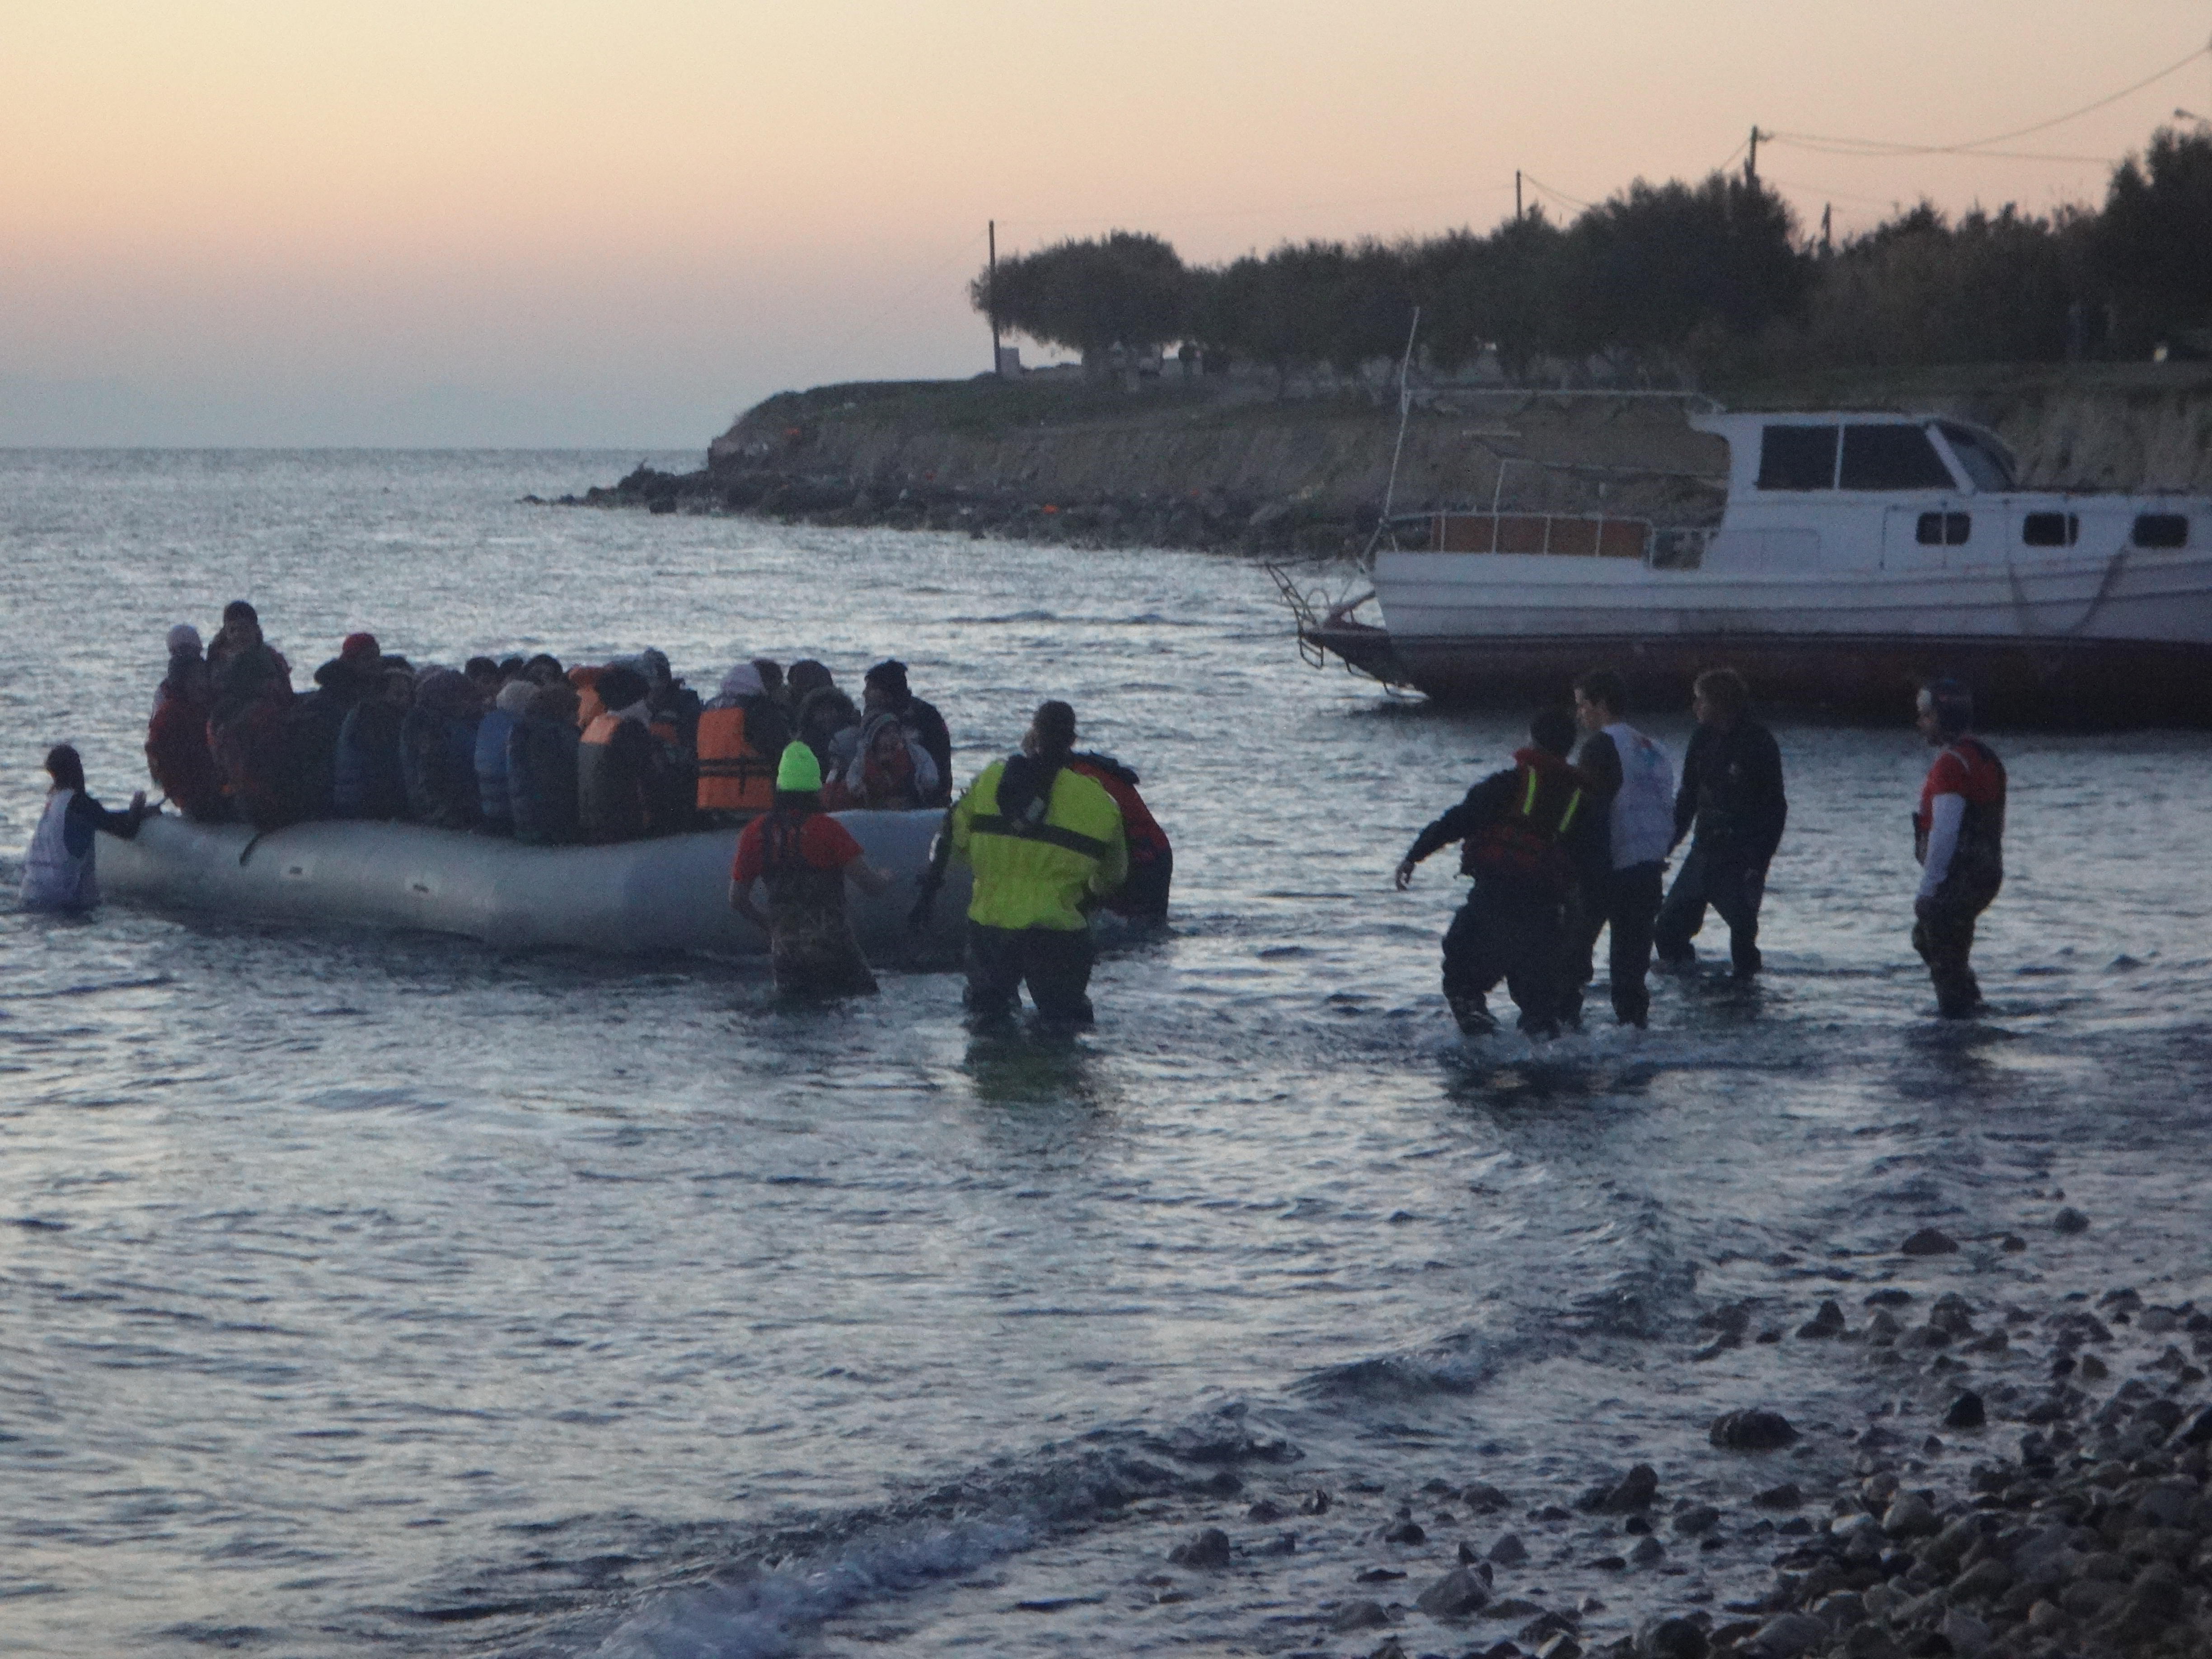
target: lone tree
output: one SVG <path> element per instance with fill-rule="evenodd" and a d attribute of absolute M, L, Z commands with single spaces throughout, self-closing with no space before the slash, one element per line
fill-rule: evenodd
<path fill-rule="evenodd" d="M 1080 354 L 1086 366 L 1094 366 L 1110 347 L 1156 348 L 1184 331 L 1190 296 L 1190 278 L 1171 244 L 1146 234 L 1116 231 L 1100 240 L 1069 240 L 1030 254 L 1006 258 L 970 283 L 972 306 L 1006 327 Z"/>

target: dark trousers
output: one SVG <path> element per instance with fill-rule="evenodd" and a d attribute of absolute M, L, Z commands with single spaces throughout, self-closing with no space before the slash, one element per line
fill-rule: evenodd
<path fill-rule="evenodd" d="M 1693 963 L 1697 955 L 1691 943 L 1702 927 L 1709 904 L 1729 927 L 1731 957 L 1735 971 L 1742 976 L 1758 973 L 1763 962 L 1757 944 L 1759 913 L 1764 893 L 1765 870 L 1739 855 L 1717 854 L 1701 845 L 1692 845 L 1661 907 L 1653 928 L 1653 943 L 1662 961 L 1678 965 Z"/>
<path fill-rule="evenodd" d="M 1520 1029 L 1538 1035 L 1553 1034 L 1570 1007 L 1564 905 L 1557 896 L 1495 884 L 1478 884 L 1448 928 L 1443 941 L 1443 990 L 1463 1029 L 1483 1029 L 1486 1018 L 1486 995 L 1503 979 L 1520 1014 Z"/>
<path fill-rule="evenodd" d="M 1982 1006 L 1981 993 L 1969 962 L 1979 914 L 1995 899 L 1996 889 L 1950 891 L 1953 883 L 1946 882 L 1925 912 L 1917 919 L 1911 934 L 1912 945 L 1929 969 L 1941 1013 L 1946 1018 L 1965 1018 Z"/>
<path fill-rule="evenodd" d="M 1086 994 L 1095 954 L 1088 929 L 1000 928 L 969 922 L 967 928 L 965 1007 L 980 1021 L 1008 1018 L 1018 1010 L 1020 988 L 1025 981 L 1040 1018 L 1048 1024 L 1084 1027 L 1094 1023 L 1093 1007 Z"/>
<path fill-rule="evenodd" d="M 1601 931 L 1611 927 L 1608 958 L 1612 1007 L 1620 1023 L 1641 1026 L 1647 1024 L 1650 1000 L 1647 981 L 1656 920 L 1662 902 L 1663 864 L 1653 861 L 1610 872 L 1587 887 L 1583 904 L 1573 915 L 1576 933 L 1569 993 L 1572 1013 L 1579 1016 L 1583 988 L 1592 978 L 1595 941 Z"/>

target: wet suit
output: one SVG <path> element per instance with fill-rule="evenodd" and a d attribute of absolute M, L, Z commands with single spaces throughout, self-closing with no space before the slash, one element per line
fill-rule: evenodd
<path fill-rule="evenodd" d="M 1767 869 L 1783 834 L 1788 811 L 1778 745 L 1767 728 L 1741 714 L 1725 731 L 1712 724 L 1699 725 L 1688 744 L 1675 803 L 1674 843 L 1695 830 L 1693 843 L 1662 903 L 1654 927 L 1654 944 L 1661 961 L 1679 967 L 1694 963 L 1697 955 L 1691 941 L 1700 930 L 1709 904 L 1729 927 L 1733 969 L 1740 978 L 1755 975 L 1763 964 L 1756 938 Z"/>
<path fill-rule="evenodd" d="M 1602 819 L 1586 799 L 1581 775 L 1563 759 L 1539 748 L 1516 751 L 1515 769 L 1492 774 L 1470 788 L 1463 800 L 1420 831 L 1405 858 L 1409 866 L 1454 841 L 1462 844 L 1462 872 L 1474 878 L 1474 888 L 1447 929 L 1443 943 L 1443 989 L 1457 1022 L 1470 1035 L 1492 1028 L 1486 997 L 1502 978 L 1520 1014 L 1519 1028 L 1534 1036 L 1555 1035 L 1577 1000 L 1569 981 L 1567 910 L 1575 890 L 1575 861 L 1590 856 L 1593 830 Z"/>

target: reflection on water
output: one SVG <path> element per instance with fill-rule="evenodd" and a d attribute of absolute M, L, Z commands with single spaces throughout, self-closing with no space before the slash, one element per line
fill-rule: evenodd
<path fill-rule="evenodd" d="M 1570 1488 L 1633 1453 L 1686 1470 L 1713 1410 L 1758 1395 L 1840 1425 L 1897 1398 L 1895 1386 L 1758 1344 L 1692 1367 L 1701 1313 L 1745 1298 L 1777 1311 L 1895 1272 L 1897 1240 L 1936 1220 L 1967 1249 L 1913 1271 L 1982 1300 L 2121 1283 L 2191 1296 L 2205 1224 L 2206 901 L 2196 842 L 2212 797 L 2200 735 L 2002 738 L 2014 789 L 2008 879 L 1978 950 L 1992 1018 L 1944 1028 L 1910 945 L 1910 806 L 1926 758 L 1909 732 L 1782 724 L 1792 821 L 1771 881 L 1759 985 L 1658 977 L 1652 1030 L 1590 1030 L 1553 1046 L 1456 1041 L 1436 991 L 1436 942 L 1459 890 L 1440 859 L 1401 896 L 1389 875 L 1414 830 L 1516 745 L 1514 720 L 1440 714 L 1299 665 L 1263 574 L 1237 561 L 528 508 L 635 456 L 0 456 L 0 705 L 15 740 L 0 842 L 27 838 L 43 744 L 78 740 L 100 790 L 127 795 L 165 628 L 248 592 L 300 678 L 361 626 L 420 661 L 540 646 L 586 659 L 656 643 L 700 684 L 741 654 L 818 655 L 844 678 L 893 653 L 951 721 L 963 774 L 1006 749 L 1041 696 L 1068 696 L 1092 743 L 1132 763 L 1179 846 L 1173 931 L 1101 963 L 1097 1030 L 1068 1042 L 969 1034 L 954 978 L 887 973 L 881 998 L 821 1012 L 779 1009 L 757 970 L 715 963 L 501 957 L 456 940 L 304 933 L 112 911 L 90 923 L 0 916 L 0 1476 L 12 1494 L 0 1571 L 9 1638 L 26 1651 L 771 1651 L 792 1638 L 908 1650 L 1260 1643 L 1265 1617 L 1218 1598 L 1130 1612 L 1182 1512 L 1132 1519 L 1101 1496 L 1173 1493 L 1163 1462 L 1228 1420 L 1299 1449 L 1283 1481 Z M 1040 1620 L 1006 1610 L 1030 1592 L 1089 1602 Z M 2049 1225 L 2062 1192 L 2094 1225 L 2063 1239 Z"/>

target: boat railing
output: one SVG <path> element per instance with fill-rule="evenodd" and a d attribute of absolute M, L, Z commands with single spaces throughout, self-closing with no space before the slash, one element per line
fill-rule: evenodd
<path fill-rule="evenodd" d="M 1411 551 L 1635 559 L 1659 569 L 1687 569 L 1699 567 L 1714 530 L 1710 527 L 1656 526 L 1645 519 L 1583 514 L 1447 512 L 1401 515 L 1389 523 L 1392 544 Z"/>

